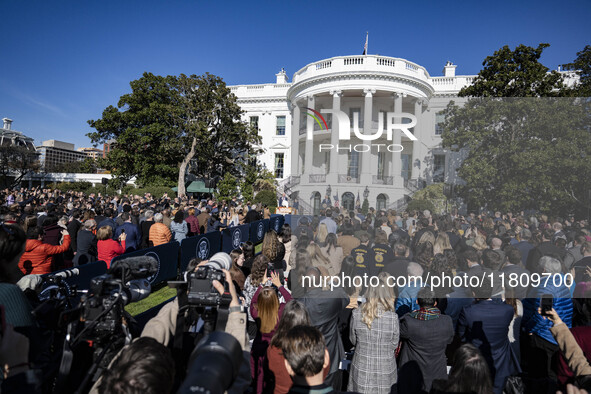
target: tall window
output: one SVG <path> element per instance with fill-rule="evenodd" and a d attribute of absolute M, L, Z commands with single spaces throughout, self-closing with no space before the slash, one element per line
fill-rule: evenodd
<path fill-rule="evenodd" d="M 441 112 L 439 113 L 437 113 L 435 117 L 435 134 L 437 135 L 441 135 L 443 132 L 443 124 L 445 120 L 445 115 Z"/>
<path fill-rule="evenodd" d="M 284 170 L 284 153 L 275 153 L 275 178 L 283 178 Z"/>
<path fill-rule="evenodd" d="M 284 116 L 277 116 L 276 119 L 276 135 L 283 136 L 285 135 L 285 127 L 286 117 Z"/>
<path fill-rule="evenodd" d="M 353 193 L 349 192 L 346 192 L 342 195 L 341 200 L 341 206 L 350 211 L 354 210 L 355 204 L 355 197 Z"/>
<path fill-rule="evenodd" d="M 353 178 L 357 178 L 358 177 L 359 167 L 359 152 L 358 152 L 354 150 L 348 153 L 348 166 L 347 175 Z"/>
<path fill-rule="evenodd" d="M 411 175 L 412 165 L 412 155 L 410 154 L 401 154 L 401 174 L 402 178 L 407 180 L 410 179 Z"/>
<path fill-rule="evenodd" d="M 258 130 L 259 118 L 258 116 L 250 116 L 250 126 Z"/>
<path fill-rule="evenodd" d="M 433 182 L 444 182 L 445 180 L 445 155 L 441 154 L 437 154 L 439 155 L 434 155 L 433 176 Z"/>
<path fill-rule="evenodd" d="M 376 209 L 379 210 L 386 210 L 387 208 L 387 196 L 384 194 L 380 194 L 377 196 L 376 203 Z"/>
<path fill-rule="evenodd" d="M 320 211 L 321 203 L 321 196 L 319 192 L 315 192 L 313 195 L 313 207 L 314 215 L 318 215 Z"/>
<path fill-rule="evenodd" d="M 377 175 L 378 179 L 382 179 L 385 175 L 386 161 L 386 152 L 382 151 L 378 152 L 378 162 Z"/>

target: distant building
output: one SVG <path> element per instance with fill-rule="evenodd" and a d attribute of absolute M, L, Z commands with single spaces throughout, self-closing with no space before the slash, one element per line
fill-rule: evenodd
<path fill-rule="evenodd" d="M 28 150 L 35 151 L 34 140 L 31 138 L 24 135 L 20 132 L 12 130 L 12 124 L 13 120 L 8 118 L 3 118 L 3 126 L 0 132 L 0 146 L 19 146 L 26 147 Z"/>
<path fill-rule="evenodd" d="M 108 154 L 114 147 L 116 142 L 115 140 L 110 140 L 103 144 L 103 150 L 102 157 L 105 158 Z"/>
<path fill-rule="evenodd" d="M 41 169 L 48 172 L 59 171 L 63 165 L 79 161 L 83 161 L 87 156 L 86 153 L 77 151 L 76 152 L 74 144 L 55 140 L 48 140 L 42 142 L 41 146 L 37 146 L 37 150 L 40 154 L 40 159 Z"/>
<path fill-rule="evenodd" d="M 85 147 L 81 148 L 78 148 L 77 151 L 85 153 L 87 157 L 91 158 L 95 160 L 103 157 L 103 153 L 104 151 L 100 149 L 91 147 Z"/>

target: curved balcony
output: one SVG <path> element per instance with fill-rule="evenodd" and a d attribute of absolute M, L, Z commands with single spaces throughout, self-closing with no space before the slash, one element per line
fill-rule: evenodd
<path fill-rule="evenodd" d="M 384 77 L 390 77 L 397 80 L 404 80 L 420 87 L 423 92 L 428 96 L 434 91 L 428 71 L 423 67 L 417 64 L 404 59 L 373 55 L 365 55 L 361 56 L 341 56 L 323 60 L 309 64 L 296 72 L 293 77 L 291 86 L 288 93 L 288 98 L 298 94 L 302 87 L 317 80 L 324 80 L 327 78 L 340 76 L 345 77 L 349 76 L 353 73 L 370 75 L 375 74 L 377 80 L 383 81 Z"/>

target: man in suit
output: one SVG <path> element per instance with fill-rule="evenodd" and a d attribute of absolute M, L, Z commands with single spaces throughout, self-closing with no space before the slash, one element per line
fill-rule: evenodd
<path fill-rule="evenodd" d="M 340 314 L 351 301 L 344 291 L 340 288 L 333 291 L 325 291 L 320 288 L 311 288 L 306 293 L 303 299 L 299 299 L 305 306 L 308 312 L 312 326 L 318 328 L 323 335 L 326 341 L 326 346 L 330 356 L 330 368 L 329 373 L 326 377 L 324 383 L 332 386 L 339 391 L 341 383 L 338 375 L 339 364 L 344 355 L 344 349 L 338 325 Z M 319 283 L 321 279 L 320 271 L 316 268 L 312 267 L 307 270 L 306 275 L 312 278 L 312 283 Z"/>
<path fill-rule="evenodd" d="M 126 235 L 126 252 L 134 251 L 140 248 L 142 240 L 140 229 L 135 225 L 131 221 L 131 216 L 129 212 L 123 212 L 121 215 L 121 219 L 123 220 L 123 224 L 119 226 L 116 231 L 115 236 L 117 239 L 124 232 Z"/>
<path fill-rule="evenodd" d="M 530 241 L 532 237 L 532 232 L 528 229 L 523 229 L 520 234 L 520 242 L 514 245 L 520 252 L 522 257 L 522 263 L 524 267 L 526 266 L 529 252 L 535 247 Z"/>
<path fill-rule="evenodd" d="M 564 260 L 565 269 L 570 270 L 573 265 L 583 258 L 583 255 L 581 251 L 581 247 L 586 240 L 585 234 L 579 234 L 575 236 L 573 242 L 573 246 L 567 249 L 567 254 Z"/>
<path fill-rule="evenodd" d="M 511 306 L 496 300 L 491 300 L 492 290 L 492 283 L 488 277 L 484 277 L 479 286 L 472 287 L 472 291 L 476 301 L 472 304 L 464 307 L 459 317 L 457 328 L 457 334 L 463 342 L 470 342 L 479 349 L 489 365 L 493 382 L 495 394 L 502 394 L 507 377 L 521 372 L 519 364 L 510 344 L 508 334 L 509 326 L 515 313 Z"/>
<path fill-rule="evenodd" d="M 396 278 L 402 276 L 406 276 L 407 272 L 407 268 L 410 261 L 408 258 L 409 254 L 409 249 L 405 244 L 401 243 L 394 244 L 394 260 L 386 265 L 382 271 L 388 272 L 392 276 Z"/>
<path fill-rule="evenodd" d="M 97 257 L 97 239 L 93 232 L 97 227 L 97 222 L 93 219 L 89 219 L 84 222 L 81 230 L 78 233 L 76 255 L 74 256 L 73 263 L 74 266 L 82 265 L 87 263 L 96 261 Z"/>
<path fill-rule="evenodd" d="M 426 287 L 419 291 L 417 301 L 420 309 L 404 315 L 400 320 L 400 338 L 402 342 L 399 363 L 399 392 L 420 392 L 420 390 L 430 391 L 432 380 L 437 379 L 447 379 L 446 365 L 447 361 L 445 353 L 448 344 L 452 342 L 454 335 L 454 330 L 451 317 L 442 314 L 436 306 L 435 293 Z M 420 379 L 403 379 L 408 374 L 419 377 L 418 371 L 422 379 L 422 388 Z M 415 382 L 417 387 L 407 386 Z"/>
<path fill-rule="evenodd" d="M 574 270 L 575 280 L 578 283 L 588 279 L 588 275 L 586 273 L 586 268 L 591 266 L 591 242 L 585 240 L 581 247 L 581 251 L 583 255 L 583 258 L 573 265 L 572 268 Z"/>
<path fill-rule="evenodd" d="M 550 228 L 547 228 L 542 231 L 542 242 L 536 247 L 531 250 L 528 255 L 526 267 L 531 273 L 542 273 L 541 268 L 537 265 L 542 256 L 549 256 L 558 258 L 562 261 L 566 255 L 566 250 L 558 247 L 551 241 L 554 235 L 554 230 Z"/>
<path fill-rule="evenodd" d="M 481 265 L 481 260 L 477 250 L 472 247 L 468 247 L 462 254 L 461 256 L 467 268 L 466 274 L 468 277 L 477 276 L 481 278 L 485 275 L 490 272 L 490 271 Z"/>
<path fill-rule="evenodd" d="M 506 260 L 505 265 L 501 271 L 505 277 L 505 282 L 506 294 L 508 295 L 507 289 L 511 288 L 513 292 L 513 296 L 521 300 L 526 296 L 528 288 L 527 282 L 521 280 L 524 274 L 523 280 L 529 275 L 529 271 L 521 266 L 521 252 L 516 248 L 512 246 L 508 246 L 505 250 Z M 517 286 L 512 286 L 510 285 L 517 282 Z M 527 286 L 522 286 L 523 283 Z M 517 281 L 511 280 L 516 279 Z"/>

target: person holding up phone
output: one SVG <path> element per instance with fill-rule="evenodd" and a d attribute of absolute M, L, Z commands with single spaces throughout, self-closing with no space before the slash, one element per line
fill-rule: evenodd
<path fill-rule="evenodd" d="M 567 325 L 562 320 L 554 308 L 544 310 L 542 305 L 538 312 L 554 325 L 550 329 L 568 365 L 568 366 L 574 373 L 575 378 L 578 382 L 580 387 L 587 390 L 591 390 L 591 366 L 575 337 Z"/>
<path fill-rule="evenodd" d="M 532 280 L 532 285 L 529 290 L 527 296 L 523 301 L 524 312 L 522 322 L 522 330 L 527 333 L 527 340 L 522 343 L 525 350 L 522 354 L 529 373 L 532 378 L 545 378 L 556 379 L 556 373 L 552 365 L 552 359 L 555 353 L 560 349 L 550 330 L 553 324 L 538 312 L 539 308 L 544 307 L 544 314 L 552 308 L 557 312 L 564 323 L 570 328 L 572 323 L 573 311 L 573 304 L 570 294 L 570 289 L 566 285 L 567 281 L 565 276 L 562 272 L 562 266 L 559 260 L 549 256 L 543 256 L 538 263 L 539 269 L 547 276 L 541 276 L 541 280 L 537 284 Z"/>

